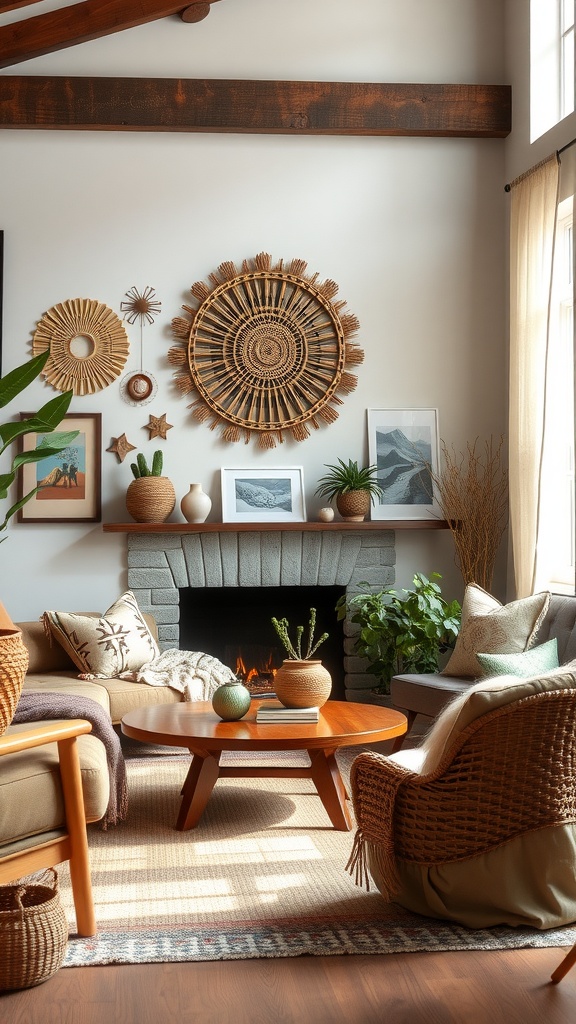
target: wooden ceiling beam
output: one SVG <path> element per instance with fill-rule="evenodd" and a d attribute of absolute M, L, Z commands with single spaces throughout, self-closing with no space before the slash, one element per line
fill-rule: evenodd
<path fill-rule="evenodd" d="M 9 0 L 9 2 L 0 2 L 0 13 L 4 13 L 13 10 L 28 6 L 32 5 L 31 4 L 39 2 L 39 0 Z"/>
<path fill-rule="evenodd" d="M 205 0 L 132 0 L 85 0 L 79 3 L 0 27 L 0 68 L 5 68 L 36 57 L 180 13 L 198 4 L 205 8 Z M 0 5 L 0 11 L 27 4 L 31 0 L 24 0 L 18 4 Z M 193 20 L 191 14 L 186 20 Z"/>
<path fill-rule="evenodd" d="M 205 132 L 306 135 L 395 136 L 503 138 L 511 131 L 511 91 L 509 86 L 487 85 L 399 84 L 189 79 L 157 79 L 23 76 L 0 76 L 0 128 L 173 132 Z"/>

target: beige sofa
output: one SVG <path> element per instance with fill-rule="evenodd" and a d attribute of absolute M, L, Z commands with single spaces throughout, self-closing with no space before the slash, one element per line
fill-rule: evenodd
<path fill-rule="evenodd" d="M 64 805 L 59 776 L 57 747 L 55 743 L 2 756 L 0 776 L 0 860 L 10 851 L 21 849 L 35 836 L 61 827 L 64 819 Z M 167 687 L 159 687 L 112 678 L 87 681 L 78 679 L 78 670 L 59 644 L 45 635 L 42 621 L 16 623 L 29 653 L 29 665 L 23 692 L 53 692 L 91 698 L 107 711 L 116 726 L 128 711 L 140 706 L 180 701 L 181 693 Z M 105 747 L 96 736 L 88 734 L 78 737 L 78 747 L 87 822 L 99 821 L 105 814 L 109 797 L 109 780 Z M 5 736 L 31 729 L 30 723 L 10 725 Z M 144 616 L 156 639 L 158 626 L 150 616 Z"/>

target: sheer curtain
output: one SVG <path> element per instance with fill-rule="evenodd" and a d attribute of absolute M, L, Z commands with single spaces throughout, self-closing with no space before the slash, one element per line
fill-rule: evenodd
<path fill-rule="evenodd" d="M 566 254 L 558 252 L 558 214 L 562 197 L 574 194 L 574 152 L 563 159 L 557 153 L 511 184 L 510 249 L 510 350 L 509 417 L 509 463 L 510 527 L 516 596 L 523 597 L 548 587 L 554 575 L 554 540 L 560 530 L 558 488 L 563 485 L 561 462 L 567 442 L 573 454 L 573 421 L 572 334 L 569 352 L 563 354 L 558 342 L 561 332 L 562 305 L 558 295 L 558 265 L 566 266 Z M 565 425 L 568 415 L 570 437 L 566 440 Z M 566 389 L 564 396 L 558 392 L 559 385 Z"/>

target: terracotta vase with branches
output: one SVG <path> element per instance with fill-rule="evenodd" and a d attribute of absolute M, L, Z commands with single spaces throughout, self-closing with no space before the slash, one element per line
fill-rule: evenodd
<path fill-rule="evenodd" d="M 491 436 L 482 446 L 477 439 L 467 444 L 465 451 L 458 452 L 441 441 L 443 469 L 439 472 L 430 471 L 440 512 L 449 524 L 456 550 L 456 560 L 466 584 L 474 582 L 489 592 L 492 583 L 497 552 L 508 521 L 508 475 L 504 463 L 504 437 L 495 442 Z"/>

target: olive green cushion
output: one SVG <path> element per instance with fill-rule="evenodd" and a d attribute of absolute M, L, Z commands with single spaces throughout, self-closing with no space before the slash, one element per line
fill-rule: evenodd
<path fill-rule="evenodd" d="M 508 675 L 526 678 L 559 667 L 557 639 L 553 638 L 545 643 L 531 648 L 524 652 L 512 654 L 489 654 L 481 653 L 477 654 L 477 658 L 483 670 L 484 675 Z"/>

